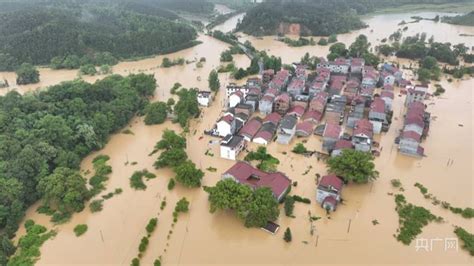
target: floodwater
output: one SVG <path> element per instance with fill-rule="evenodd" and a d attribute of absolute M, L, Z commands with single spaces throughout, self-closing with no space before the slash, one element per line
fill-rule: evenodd
<path fill-rule="evenodd" d="M 156 230 L 151 237 L 148 249 L 141 260 L 142 265 L 149 265 L 160 256 L 164 265 L 249 265 L 346 264 L 455 265 L 472 265 L 473 260 L 465 250 L 444 250 L 444 239 L 454 237 L 453 224 L 474 232 L 473 222 L 431 204 L 413 185 L 418 181 L 439 199 L 461 207 L 474 206 L 474 191 L 472 162 L 473 154 L 473 79 L 468 79 L 449 83 L 443 79 L 442 83 L 447 93 L 426 102 L 433 117 L 430 134 L 423 144 L 427 157 L 419 159 L 398 155 L 394 140 L 403 122 L 403 96 L 396 95 L 394 102 L 394 118 L 390 130 L 377 138 L 382 148 L 381 156 L 376 159 L 376 167 L 380 174 L 378 180 L 370 184 L 345 186 L 343 193 L 344 203 L 329 217 L 315 202 L 315 173 L 326 174 L 325 165 L 314 158 L 308 158 L 289 152 L 300 139 L 287 146 L 273 143 L 267 149 L 282 162 L 277 168 L 299 184 L 292 188 L 292 193 L 309 198 L 314 202 L 309 205 L 297 203 L 294 210 L 295 218 L 284 217 L 283 209 L 278 222 L 282 227 L 275 236 L 258 229 L 247 229 L 230 213 L 222 212 L 214 214 L 209 213 L 206 193 L 201 189 L 187 189 L 177 185 L 173 191 L 167 191 L 166 184 L 173 173 L 167 169 L 156 171 L 151 167 L 156 156 L 147 156 L 166 128 L 179 130 L 178 126 L 170 123 L 154 126 L 145 126 L 141 118 L 135 118 L 129 125 L 134 135 L 114 134 L 104 149 L 87 157 L 82 164 L 82 169 L 91 169 L 92 158 L 99 154 L 109 154 L 113 171 L 107 185 L 107 192 L 120 187 L 124 193 L 104 202 L 104 211 L 92 214 L 87 210 L 75 215 L 68 224 L 57 226 L 58 235 L 44 244 L 38 265 L 128 265 L 137 254 L 140 240 L 145 234 L 144 228 L 150 218 L 158 216 L 159 222 Z M 219 54 L 229 46 L 206 36 L 199 36 L 204 44 L 166 56 L 171 58 L 182 57 L 189 60 L 205 56 L 207 61 L 202 69 L 195 69 L 195 65 L 178 66 L 166 69 L 158 68 L 163 56 L 132 62 L 123 62 L 114 67 L 114 73 L 123 74 L 142 72 L 154 73 L 157 80 L 156 100 L 167 100 L 172 83 L 179 82 L 186 87 L 206 88 L 208 72 L 219 64 Z M 205 136 L 200 140 L 203 130 L 211 127 L 221 114 L 224 92 L 219 92 L 212 106 L 203 110 L 203 117 L 193 122 L 187 140 L 187 151 L 191 160 L 206 173 L 202 185 L 213 186 L 220 178 L 220 174 L 229 168 L 234 162 L 219 158 L 218 146 L 208 144 L 213 138 Z M 444 217 L 447 222 L 439 224 L 433 223 L 425 227 L 420 238 L 443 240 L 434 242 L 433 251 L 416 250 L 415 245 L 405 246 L 393 237 L 399 225 L 393 197 L 388 193 L 398 193 L 389 183 L 394 177 L 401 180 L 408 201 L 430 209 L 434 214 Z M 283 58 L 284 63 L 296 62 L 306 51 L 318 55 L 325 55 L 325 50 L 318 47 L 291 48 L 271 38 L 250 39 L 258 49 L 264 48 Z M 20 86 L 19 91 L 23 92 L 75 78 L 77 71 L 57 71 L 41 69 L 42 84 L 34 86 Z M 406 15 L 399 15 L 393 19 L 371 18 L 374 33 L 369 35 L 370 40 L 388 36 Z M 157 174 L 157 179 L 147 181 L 147 191 L 135 191 L 129 187 L 129 178 L 134 171 L 145 168 Z M 181 215 L 169 240 L 165 237 L 171 228 L 173 207 L 180 197 L 186 197 L 191 201 L 189 213 Z M 456 30 L 440 33 L 443 23 L 435 26 L 419 28 L 436 37 L 451 33 L 453 39 L 458 38 Z M 25 217 L 51 227 L 46 216 L 35 213 L 33 206 Z M 78 239 L 73 232 L 74 226 L 82 223 L 89 224 L 89 231 Z M 321 150 L 321 140 L 312 135 L 305 145 L 312 150 Z M 285 227 L 291 227 L 294 242 L 286 244 L 282 239 Z M 366 29 L 338 37 L 342 40 L 352 41 L 357 35 L 371 29 Z M 315 227 L 313 236 L 307 212 L 324 218 L 312 223 Z M 248 65 L 248 58 L 236 57 L 238 66 Z M 165 196 L 167 200 L 165 211 L 160 211 L 159 206 Z M 223 85 L 229 82 L 227 74 L 221 74 L 220 78 Z M 474 46 L 472 39 L 465 39 L 467 46 Z M 211 150 L 215 157 L 204 155 L 207 149 Z M 11 81 L 13 74 L 0 72 Z M 217 168 L 216 172 L 205 171 L 210 166 Z M 454 164 L 447 166 L 448 160 L 453 160 Z M 90 81 L 100 77 L 86 77 Z M 454 27 L 465 32 L 465 27 Z M 372 220 L 377 220 L 379 224 L 373 225 Z M 408 25 L 414 27 L 424 22 Z M 138 163 L 125 165 L 126 161 Z"/>
<path fill-rule="evenodd" d="M 214 30 L 218 30 L 224 32 L 229 32 L 234 30 L 239 22 L 242 20 L 245 15 L 245 13 L 240 13 L 230 18 L 223 23 L 215 27 L 214 26 Z"/>

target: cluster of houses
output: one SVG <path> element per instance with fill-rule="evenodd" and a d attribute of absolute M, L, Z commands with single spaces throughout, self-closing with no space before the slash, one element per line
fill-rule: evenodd
<path fill-rule="evenodd" d="M 386 63 L 378 70 L 371 66 L 366 66 L 362 58 L 339 58 L 332 61 L 321 59 L 315 71 L 310 73 L 304 65 L 294 63 L 295 71 L 282 70 L 275 73 L 273 70 L 265 70 L 260 78 L 249 78 L 245 85 L 229 84 L 226 88 L 227 104 L 228 108 L 217 121 L 212 134 L 221 137 L 220 148 L 220 157 L 231 160 L 237 160 L 239 153 L 246 148 L 246 143 L 253 142 L 264 146 L 275 140 L 278 144 L 288 144 L 296 137 L 308 137 L 314 134 L 322 136 L 322 150 L 333 156 L 338 156 L 345 149 L 352 149 L 373 153 L 374 135 L 388 130 L 391 123 L 395 85 L 408 88 L 406 102 L 407 110 L 404 126 L 399 139 L 399 149 L 402 154 L 423 155 L 423 149 L 419 144 L 426 135 L 429 127 L 429 116 L 422 102 L 426 95 L 426 87 L 416 86 L 410 88 L 410 82 L 404 79 L 402 73 L 396 66 Z M 271 188 L 276 199 L 281 200 L 291 187 L 291 180 L 282 173 L 266 173 L 253 167 L 245 162 L 238 162 L 224 174 L 222 178 L 231 178 L 237 182 L 247 184 L 253 187 L 265 186 Z M 323 176 L 318 185 L 316 199 L 326 210 L 335 210 L 340 198 L 343 181 L 338 177 L 333 175 Z M 198 97 L 210 99 L 210 94 L 200 92 Z M 199 102 L 202 106 L 210 103 L 202 98 Z"/>
<path fill-rule="evenodd" d="M 407 109 L 404 121 L 404 125 L 399 138 L 399 149 L 400 153 L 408 155 L 420 157 L 424 155 L 424 150 L 420 143 L 428 134 L 430 123 L 430 113 L 426 112 L 426 108 L 423 102 L 427 94 L 427 87 L 423 86 L 409 86 L 407 89 L 407 95 L 405 103 Z"/>

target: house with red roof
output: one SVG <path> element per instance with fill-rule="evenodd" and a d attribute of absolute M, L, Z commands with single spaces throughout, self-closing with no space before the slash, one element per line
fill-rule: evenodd
<path fill-rule="evenodd" d="M 309 122 L 310 122 L 315 125 L 321 122 L 323 115 L 322 113 L 318 111 L 313 111 L 309 110 L 305 112 L 302 117 L 302 121 Z"/>
<path fill-rule="evenodd" d="M 272 173 L 262 171 L 254 167 L 248 163 L 239 161 L 235 164 L 222 175 L 222 179 L 231 179 L 238 183 L 246 185 L 253 189 L 261 188 L 264 187 L 268 188 L 272 191 L 274 198 L 281 202 L 286 194 L 290 191 L 292 181 L 284 174 L 280 172 L 276 172 Z"/>
<path fill-rule="evenodd" d="M 299 105 L 295 105 L 289 110 L 287 114 L 290 115 L 296 116 L 298 119 L 302 117 L 305 111 L 305 108 Z"/>
<path fill-rule="evenodd" d="M 380 93 L 380 98 L 384 101 L 385 105 L 385 109 L 388 111 L 391 111 L 392 109 L 392 105 L 394 98 L 394 94 L 392 91 L 386 90 L 382 90 L 381 95 Z"/>
<path fill-rule="evenodd" d="M 352 104 L 347 118 L 347 124 L 346 122 L 347 127 L 352 128 L 354 128 L 356 124 L 356 122 L 364 118 L 365 106 L 365 102 L 359 103 L 358 103 L 355 101 L 352 102 L 355 104 Z"/>
<path fill-rule="evenodd" d="M 273 106 L 275 98 L 276 97 L 272 94 L 269 94 L 267 93 L 260 99 L 258 107 L 259 111 L 263 114 L 268 114 L 272 112 L 273 110 Z"/>
<path fill-rule="evenodd" d="M 309 110 L 312 111 L 317 111 L 321 113 L 323 113 L 327 104 L 329 95 L 325 92 L 318 92 L 313 98 L 310 102 L 309 106 Z"/>
<path fill-rule="evenodd" d="M 281 69 L 283 70 L 278 71 L 269 84 L 269 88 L 272 88 L 277 90 L 280 91 L 284 90 L 288 84 L 290 78 L 290 74 L 288 70 Z"/>
<path fill-rule="evenodd" d="M 331 76 L 331 78 L 328 92 L 330 96 L 339 95 L 343 94 L 342 93 L 343 88 L 346 82 L 346 77 L 344 76 Z"/>
<path fill-rule="evenodd" d="M 326 123 L 325 130 L 324 128 L 323 135 L 323 150 L 330 151 L 333 149 L 336 143 L 340 138 L 342 134 L 342 129 L 340 125 L 339 124 L 331 123 Z"/>
<path fill-rule="evenodd" d="M 274 124 L 273 122 L 269 122 L 265 123 L 264 121 L 264 123 L 258 132 L 254 137 L 252 141 L 259 144 L 267 146 L 266 145 L 271 142 L 275 135 L 277 128 L 278 124 Z"/>
<path fill-rule="evenodd" d="M 411 103 L 415 102 L 419 102 L 423 103 L 426 96 L 427 95 L 428 87 L 421 85 L 415 85 L 414 87 L 412 86 L 407 86 L 407 95 L 405 101 L 405 106 L 409 106 Z"/>
<path fill-rule="evenodd" d="M 267 69 L 263 71 L 262 76 L 262 82 L 265 83 L 269 83 L 273 78 L 275 74 L 274 70 L 272 69 Z"/>
<path fill-rule="evenodd" d="M 355 125 L 352 136 L 352 143 L 354 146 L 356 150 L 360 151 L 367 152 L 371 151 L 373 134 L 373 125 L 369 120 L 365 119 L 361 119 L 356 122 Z"/>
<path fill-rule="evenodd" d="M 347 140 L 342 139 L 337 141 L 334 148 L 331 153 L 331 156 L 334 157 L 339 156 L 342 152 L 344 150 L 348 149 L 352 149 L 354 148 L 352 142 L 348 140 Z"/>
<path fill-rule="evenodd" d="M 257 133 L 262 125 L 262 119 L 258 117 L 255 117 L 250 120 L 243 126 L 239 132 L 239 135 L 243 137 L 245 140 L 250 142 Z"/>
<path fill-rule="evenodd" d="M 370 107 L 369 116 L 368 114 L 369 121 L 373 124 L 374 128 L 374 133 L 378 134 L 381 133 L 383 124 L 387 122 L 385 108 L 385 102 L 379 97 L 375 97 Z"/>
<path fill-rule="evenodd" d="M 294 78 L 288 86 L 287 89 L 287 91 L 293 98 L 298 95 L 302 94 L 305 89 L 305 79 L 298 78 Z"/>
<path fill-rule="evenodd" d="M 360 83 L 357 79 L 351 78 L 346 84 L 343 95 L 345 95 L 350 103 L 350 101 L 351 101 L 358 95 L 360 87 Z"/>
<path fill-rule="evenodd" d="M 270 123 L 274 124 L 276 127 L 279 124 L 282 118 L 283 117 L 279 114 L 275 112 L 268 114 L 263 120 L 263 124 Z"/>
<path fill-rule="evenodd" d="M 305 122 L 301 122 L 296 125 L 296 136 L 301 137 L 309 137 L 313 132 L 314 124 L 308 121 L 303 121 Z"/>
<path fill-rule="evenodd" d="M 424 149 L 420 146 L 422 139 L 426 137 L 428 133 L 430 122 L 430 114 L 425 111 L 425 105 L 420 102 L 412 102 L 408 107 L 404 122 L 404 126 L 400 135 L 399 148 L 400 153 L 408 155 L 420 157 L 424 155 Z"/>
<path fill-rule="evenodd" d="M 228 97 L 235 92 L 239 91 L 242 92 L 244 98 L 250 89 L 246 86 L 241 86 L 234 83 L 229 83 L 226 87 L 226 97 Z"/>
<path fill-rule="evenodd" d="M 316 200 L 321 206 L 323 208 L 329 211 L 336 211 L 337 206 L 341 199 L 341 194 L 343 186 L 343 180 L 335 175 L 327 175 L 322 177 L 317 186 Z"/>
<path fill-rule="evenodd" d="M 296 129 L 297 119 L 295 116 L 291 115 L 287 115 L 283 117 L 283 118 L 280 122 L 280 124 L 278 128 L 277 143 L 282 144 L 289 144 L 294 136 L 296 132 Z"/>
<path fill-rule="evenodd" d="M 231 135 L 235 134 L 236 126 L 236 122 L 233 115 L 231 114 L 227 114 L 225 115 L 219 119 L 216 125 L 216 130 L 219 136 L 224 137 L 230 134 Z"/>
<path fill-rule="evenodd" d="M 364 69 L 365 64 L 365 60 L 362 58 L 353 58 L 349 61 L 351 61 L 350 68 L 350 72 L 353 73 L 362 73 Z"/>

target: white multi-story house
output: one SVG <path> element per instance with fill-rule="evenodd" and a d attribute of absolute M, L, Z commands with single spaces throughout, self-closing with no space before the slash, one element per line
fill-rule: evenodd
<path fill-rule="evenodd" d="M 221 158 L 223 158 L 231 160 L 236 160 L 236 159 L 239 154 L 245 147 L 245 142 L 243 137 L 235 135 L 230 135 L 229 133 L 220 143 L 220 154 Z"/>

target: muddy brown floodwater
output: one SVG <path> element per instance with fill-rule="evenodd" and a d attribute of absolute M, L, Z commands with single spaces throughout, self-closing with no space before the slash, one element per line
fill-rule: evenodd
<path fill-rule="evenodd" d="M 201 189 L 185 189 L 178 185 L 171 192 L 167 190 L 167 181 L 174 175 L 169 169 L 155 171 L 152 166 L 156 156 L 148 156 L 165 128 L 180 130 L 178 126 L 170 123 L 154 126 L 145 126 L 141 118 L 134 118 L 129 125 L 134 135 L 115 134 L 105 148 L 87 157 L 81 164 L 82 170 L 91 169 L 92 158 L 99 154 L 108 154 L 113 171 L 107 185 L 107 192 L 120 187 L 124 193 L 104 202 L 104 211 L 92 214 L 87 210 L 75 215 L 67 225 L 54 226 L 49 223 L 49 217 L 35 213 L 36 205 L 28 210 L 26 218 L 58 229 L 58 235 L 43 245 L 38 265 L 128 265 L 137 254 L 137 249 L 149 218 L 158 216 L 158 225 L 150 240 L 150 244 L 141 261 L 142 265 L 151 265 L 161 254 L 163 265 L 249 265 L 346 264 L 453 265 L 457 264 L 472 265 L 473 259 L 463 250 L 444 250 L 444 241 L 435 241 L 432 252 L 416 251 L 414 243 L 404 246 L 393 237 L 399 225 L 393 197 L 387 194 L 398 192 L 391 187 L 390 180 L 396 178 L 401 179 L 408 202 L 428 208 L 435 214 L 445 218 L 446 223 L 432 223 L 425 227 L 420 237 L 428 239 L 442 239 L 454 237 L 453 225 L 461 226 L 473 232 L 473 222 L 431 204 L 413 185 L 418 181 L 440 199 L 462 207 L 474 206 L 473 190 L 473 79 L 466 79 L 449 83 L 444 78 L 441 82 L 447 93 L 427 101 L 429 111 L 436 119 L 432 121 L 430 134 L 423 144 L 427 157 L 417 159 L 399 155 L 394 140 L 402 126 L 404 97 L 397 94 L 394 101 L 394 119 L 389 131 L 377 137 L 383 150 L 375 162 L 381 177 L 371 184 L 346 186 L 343 191 L 344 203 L 328 218 L 323 210 L 315 203 L 315 173 L 326 174 L 325 165 L 314 158 L 306 158 L 289 152 L 299 139 L 287 146 L 273 143 L 267 149 L 282 162 L 277 168 L 299 184 L 291 192 L 311 199 L 311 205 L 296 204 L 293 219 L 281 215 L 278 222 L 283 228 L 274 236 L 259 229 L 247 229 L 229 212 L 210 214 L 208 210 L 207 194 Z M 207 61 L 202 69 L 196 69 L 194 64 L 163 69 L 158 67 L 163 56 L 132 62 L 122 62 L 114 67 L 114 73 L 123 74 L 142 72 L 155 74 L 157 81 L 156 100 L 165 100 L 170 97 L 169 90 L 176 81 L 187 87 L 206 88 L 208 72 L 219 64 L 219 54 L 229 46 L 206 36 L 200 36 L 201 45 L 166 56 L 171 58 L 182 57 L 188 60 L 205 56 Z M 219 92 L 213 106 L 203 109 L 203 118 L 193 121 L 187 141 L 187 154 L 206 174 L 202 185 L 213 186 L 234 162 L 219 158 L 218 146 L 208 144 L 212 138 L 205 136 L 200 140 L 203 130 L 211 127 L 221 114 L 224 92 Z M 284 63 L 297 62 L 305 52 L 325 57 L 328 47 L 312 47 L 290 48 L 268 36 L 262 40 L 245 36 L 259 49 L 264 49 L 283 58 Z M 372 43 L 390 34 L 397 28 L 396 24 L 410 15 L 385 15 L 367 19 L 371 28 L 340 36 L 340 40 L 350 43 L 360 33 L 367 33 Z M 467 38 L 461 40 L 457 33 L 473 33 L 473 28 L 423 22 L 408 25 L 413 32 L 422 31 L 435 35 L 436 41 L 459 40 L 473 47 L 473 39 Z M 18 91 L 23 92 L 75 78 L 77 71 L 61 71 L 41 69 L 42 83 L 34 86 L 20 86 Z M 145 168 L 157 174 L 157 179 L 148 181 L 146 191 L 135 191 L 129 187 L 129 178 L 134 171 Z M 173 207 L 181 196 L 190 199 L 190 212 L 180 217 L 169 242 L 165 236 L 171 228 Z M 74 225 L 88 223 L 89 229 L 85 235 L 77 238 L 73 232 Z M 312 135 L 305 146 L 313 150 L 321 150 L 321 139 Z M 287 245 L 282 239 L 285 227 L 291 227 L 294 241 Z M 310 234 L 309 213 L 323 218 L 315 222 L 314 236 Z M 236 56 L 237 66 L 249 65 L 247 58 Z M 167 206 L 163 212 L 159 210 L 160 201 L 166 196 Z M 220 74 L 221 84 L 229 83 L 227 74 Z M 10 81 L 15 78 L 12 73 L 0 73 Z M 204 170 L 210 166 L 217 168 L 215 173 Z M 210 148 L 215 157 L 203 155 Z M 84 78 L 90 82 L 102 76 Z M 453 165 L 447 166 L 447 160 L 453 160 Z M 372 220 L 376 220 L 380 223 L 374 227 Z M 137 165 L 125 164 L 136 160 Z M 311 166 L 309 173 L 303 174 Z"/>

